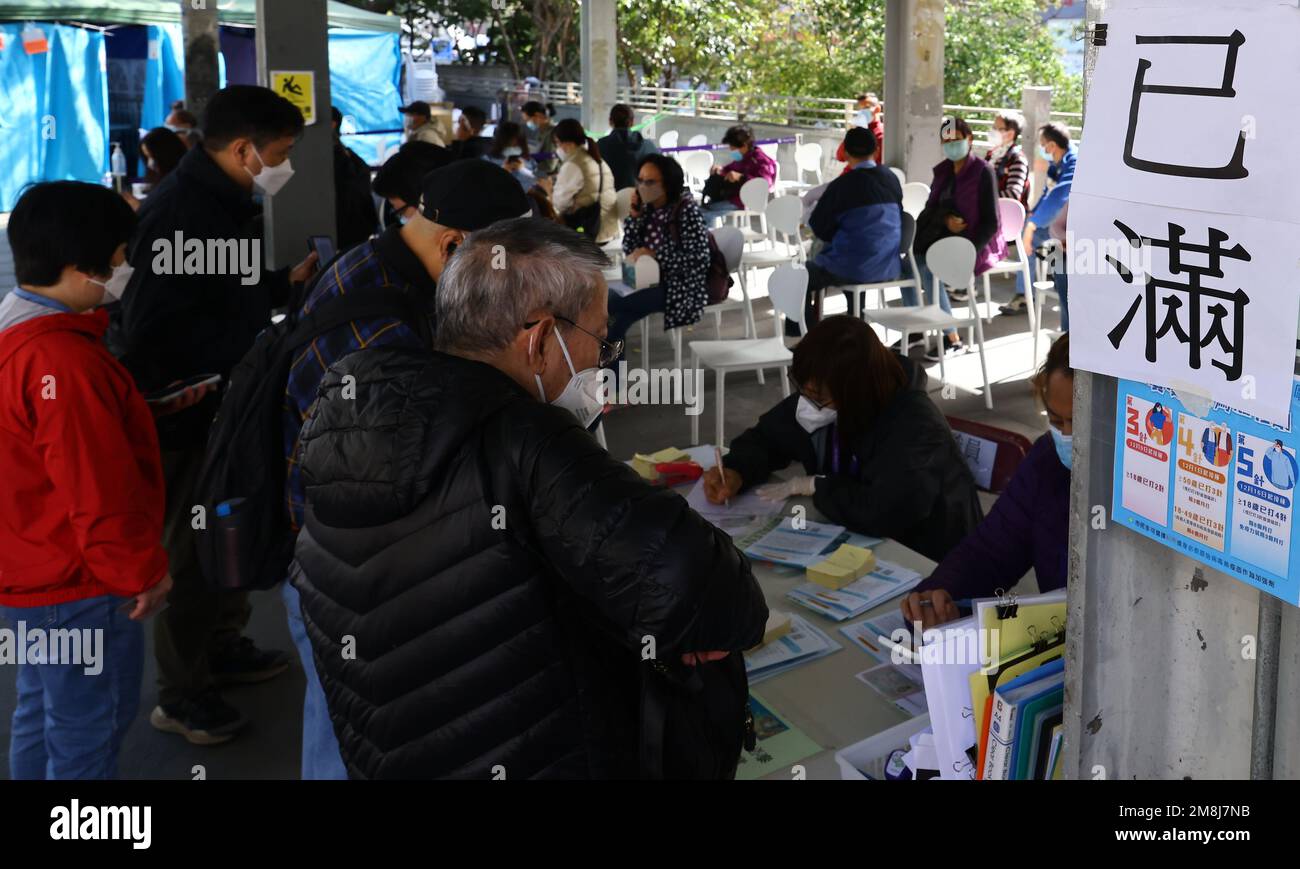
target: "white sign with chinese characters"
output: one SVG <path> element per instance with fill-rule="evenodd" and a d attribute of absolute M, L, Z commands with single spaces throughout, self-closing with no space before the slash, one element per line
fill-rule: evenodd
<path fill-rule="evenodd" d="M 1300 229 L 1300 173 L 1293 172 L 1295 142 L 1300 142 L 1300 117 L 1289 95 L 1300 79 L 1300 8 L 1290 5 L 1198 7 L 1195 16 L 1171 6 L 1151 8 L 1138 0 L 1106 12 L 1106 45 L 1098 47 L 1096 69 L 1089 94 L 1086 130 L 1071 194 L 1069 219 L 1072 364 L 1090 371 L 1203 393 L 1243 413 L 1285 423 L 1287 419 L 1300 299 L 1300 254 L 1293 242 Z"/>

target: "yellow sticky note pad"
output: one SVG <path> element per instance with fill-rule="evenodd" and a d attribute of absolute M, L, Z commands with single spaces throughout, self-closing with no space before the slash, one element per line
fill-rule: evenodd
<path fill-rule="evenodd" d="M 635 454 L 632 461 L 632 466 L 643 479 L 654 481 L 658 476 L 654 466 L 661 463 L 690 461 L 689 454 L 675 447 L 669 447 L 650 454 Z"/>
<path fill-rule="evenodd" d="M 806 573 L 808 580 L 829 589 L 836 590 L 848 585 L 875 569 L 876 559 L 873 551 L 865 548 L 844 544 L 824 560 L 807 568 Z"/>

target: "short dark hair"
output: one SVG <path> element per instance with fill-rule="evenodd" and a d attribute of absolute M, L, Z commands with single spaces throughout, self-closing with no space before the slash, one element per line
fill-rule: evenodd
<path fill-rule="evenodd" d="M 535 100 L 531 100 L 522 104 L 521 111 L 524 116 L 541 114 L 550 117 L 555 116 L 555 108 L 549 103 L 545 104 Z"/>
<path fill-rule="evenodd" d="M 748 125 L 738 124 L 727 129 L 722 138 L 722 143 L 733 147 L 741 147 L 749 145 L 753 143 L 754 137 L 751 129 Z"/>
<path fill-rule="evenodd" d="M 963 118 L 959 116 L 945 116 L 941 122 L 941 136 L 950 128 L 954 130 L 958 133 L 960 138 L 969 138 L 973 136 L 973 132 L 967 121 Z"/>
<path fill-rule="evenodd" d="M 531 155 L 526 136 L 520 123 L 510 121 L 504 121 L 497 124 L 494 131 L 489 149 L 489 154 L 494 157 L 503 157 L 505 148 L 514 146 L 520 148 L 522 157 L 527 158 Z"/>
<path fill-rule="evenodd" d="M 206 106 L 202 128 L 204 141 L 209 150 L 220 151 L 239 138 L 249 138 L 259 149 L 280 138 L 299 136 L 304 130 L 304 119 L 301 111 L 287 100 L 267 88 L 250 85 L 231 85 L 217 92 Z"/>
<path fill-rule="evenodd" d="M 897 394 L 907 387 L 908 378 L 897 356 L 882 343 L 872 328 L 861 319 L 845 315 L 825 317 L 806 334 L 794 348 L 790 375 L 801 388 L 815 382 L 836 403 L 842 445 L 849 447 L 868 430 Z"/>
<path fill-rule="evenodd" d="M 1068 150 L 1071 143 L 1071 137 L 1065 125 L 1058 122 L 1050 122 L 1039 128 L 1039 133 L 1040 137 L 1056 145 L 1064 150 Z"/>
<path fill-rule="evenodd" d="M 342 112 L 335 106 L 331 106 L 331 119 L 333 124 L 341 125 L 343 118 Z"/>
<path fill-rule="evenodd" d="M 480 130 L 485 125 L 487 118 L 486 112 L 481 108 L 474 106 L 466 106 L 461 111 L 462 116 L 466 118 L 475 131 Z"/>
<path fill-rule="evenodd" d="M 448 149 L 420 141 L 412 141 L 405 144 L 381 166 L 376 175 L 372 188 L 376 195 L 385 198 L 399 198 L 409 205 L 419 205 L 422 188 L 422 180 L 427 174 L 452 162 L 453 156 Z"/>
<path fill-rule="evenodd" d="M 857 158 L 872 158 L 876 152 L 878 145 L 876 137 L 870 129 L 863 127 L 854 127 L 846 132 L 844 140 L 845 151 L 850 156 Z"/>
<path fill-rule="evenodd" d="M 199 122 L 196 116 L 185 108 L 184 100 L 177 100 L 172 104 L 170 114 L 175 116 L 178 120 L 192 127 L 197 127 Z"/>
<path fill-rule="evenodd" d="M 164 177 L 176 168 L 187 152 L 186 145 L 177 134 L 165 127 L 158 127 L 149 131 L 141 141 L 141 146 L 147 149 L 157 168 L 150 171 L 151 180 L 156 181 Z"/>
<path fill-rule="evenodd" d="M 670 156 L 660 153 L 645 155 L 638 163 L 637 168 L 638 176 L 642 167 L 650 163 L 657 167 L 662 177 L 665 191 L 669 202 L 674 203 L 680 199 L 685 185 L 684 173 L 681 164 Z"/>
<path fill-rule="evenodd" d="M 89 275 L 106 275 L 112 271 L 111 261 L 116 250 L 129 239 L 136 222 L 136 214 L 119 194 L 103 186 L 75 181 L 56 181 L 36 184 L 26 189 L 12 212 L 7 230 L 18 283 L 38 287 L 49 287 L 58 283 L 65 268 L 70 266 Z"/>
<path fill-rule="evenodd" d="M 609 121 L 612 128 L 619 129 L 629 128 L 633 125 L 634 119 L 634 114 L 632 108 L 624 104 L 615 104 L 611 109 L 609 115 Z"/>

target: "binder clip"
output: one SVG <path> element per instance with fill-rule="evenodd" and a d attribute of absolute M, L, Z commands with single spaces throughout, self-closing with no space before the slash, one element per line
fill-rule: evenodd
<path fill-rule="evenodd" d="M 1106 23 L 1097 23 L 1085 31 L 1085 39 L 1089 40 L 1094 47 L 1101 47 L 1106 46 L 1108 26 Z"/>
<path fill-rule="evenodd" d="M 1046 650 L 1051 644 L 1054 638 L 1045 633 L 1041 633 L 1036 626 L 1030 626 L 1026 629 L 1030 638 L 1032 647 L 1035 653 L 1040 653 Z"/>
<path fill-rule="evenodd" d="M 1017 617 L 1018 605 L 1016 602 L 1016 595 L 1013 593 L 1008 594 L 1004 589 L 996 589 L 995 594 L 998 601 L 996 605 L 996 615 L 999 621 Z"/>

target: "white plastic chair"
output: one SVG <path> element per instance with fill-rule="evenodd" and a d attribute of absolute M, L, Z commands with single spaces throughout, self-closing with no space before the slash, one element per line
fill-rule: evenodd
<path fill-rule="evenodd" d="M 659 284 L 661 277 L 659 264 L 652 256 L 644 255 L 637 259 L 633 265 L 634 271 L 634 291 L 641 291 Z M 640 319 L 642 367 L 647 370 L 651 369 L 650 360 L 650 324 L 651 316 Z M 674 348 L 675 360 L 675 368 L 680 370 L 682 355 L 681 332 L 680 328 L 668 330 Z"/>
<path fill-rule="evenodd" d="M 869 311 L 866 315 L 868 320 L 890 330 L 902 332 L 906 346 L 906 336 L 913 332 L 937 332 L 939 336 L 939 360 L 941 380 L 946 381 L 945 352 L 943 330 L 973 325 L 983 375 L 985 404 L 987 409 L 992 410 L 992 398 L 986 362 L 982 319 L 975 314 L 974 306 L 969 307 L 967 321 L 961 320 L 940 308 L 940 293 L 945 292 L 944 286 L 970 290 L 975 282 L 973 272 L 976 256 L 974 245 L 963 236 L 950 236 L 934 243 L 926 253 L 927 265 L 934 276 L 933 299 L 929 304 Z"/>
<path fill-rule="evenodd" d="M 889 167 L 889 170 L 899 179 L 900 186 L 906 184 L 907 180 L 904 171 L 896 167 Z"/>
<path fill-rule="evenodd" d="M 739 193 L 743 208 L 726 214 L 740 228 L 748 244 L 769 239 L 765 214 L 769 200 L 769 188 L 767 180 L 761 177 L 748 180 L 741 187 Z M 754 217 L 758 218 L 760 230 L 755 232 L 749 225 Z"/>
<path fill-rule="evenodd" d="M 688 140 L 687 144 L 692 147 L 701 146 L 708 144 L 709 140 L 707 135 L 703 134 L 698 134 L 693 136 Z"/>
<path fill-rule="evenodd" d="M 878 292 L 878 308 L 886 308 L 885 290 L 909 286 L 917 288 L 919 294 L 921 290 L 921 282 L 912 251 L 916 228 L 915 222 L 911 215 L 905 212 L 902 216 L 899 253 L 900 259 L 900 274 L 905 275 L 910 272 L 911 278 L 904 277 L 887 281 L 827 287 L 825 292 L 840 291 L 848 293 L 851 298 L 851 314 L 856 318 L 860 318 L 865 305 L 865 294 L 873 291 Z"/>
<path fill-rule="evenodd" d="M 678 163 L 682 166 L 688 186 L 695 190 L 700 190 L 707 179 L 714 164 L 712 153 L 708 151 L 690 151 L 677 154 Z"/>
<path fill-rule="evenodd" d="M 679 135 L 678 131 L 672 130 L 664 133 L 660 135 L 657 142 L 658 146 L 661 150 L 678 147 L 678 143 Z"/>
<path fill-rule="evenodd" d="M 1027 288 L 1026 302 L 1031 332 L 1037 333 L 1036 312 L 1034 306 L 1034 287 L 1030 267 L 1030 253 L 1023 249 L 1023 232 L 1026 219 L 1025 209 L 1020 202 L 1011 199 L 999 197 L 998 206 L 1002 235 L 1009 248 L 1017 254 L 1015 259 L 1007 258 L 997 263 L 982 275 L 986 308 L 985 321 L 991 320 L 992 314 L 990 279 L 993 275 L 1021 273 Z"/>
<path fill-rule="evenodd" d="M 620 270 L 624 256 L 622 249 L 623 221 L 630 215 L 631 207 L 631 198 L 635 188 L 629 187 L 618 191 L 616 195 L 616 211 L 619 229 L 618 235 L 601 245 L 601 250 L 605 252 L 611 263 L 611 270 Z M 619 279 L 621 272 L 613 279 Z"/>
<path fill-rule="evenodd" d="M 929 185 L 921 182 L 910 182 L 902 185 L 903 203 L 903 209 L 914 218 L 919 217 L 927 202 L 931 191 Z"/>
<path fill-rule="evenodd" d="M 1032 347 L 1034 368 L 1038 365 L 1038 353 L 1039 337 L 1043 324 L 1042 312 L 1045 298 L 1050 296 L 1060 301 L 1060 296 L 1055 284 L 1048 272 L 1049 265 L 1047 260 L 1037 261 L 1037 279 L 1031 284 L 1034 301 L 1027 303 L 1030 316 L 1033 318 L 1031 328 L 1033 336 Z M 1053 253 L 1059 254 L 1061 242 L 1052 238 L 1047 245 Z"/>
<path fill-rule="evenodd" d="M 716 426 L 715 445 L 724 446 L 725 382 L 727 373 L 749 371 L 761 372 L 763 368 L 780 367 L 783 396 L 789 397 L 790 387 L 787 372 L 794 356 L 784 341 L 784 322 L 787 317 L 796 322 L 803 334 L 804 302 L 807 290 L 808 274 L 805 269 L 786 264 L 778 267 L 771 277 L 768 288 L 774 309 L 775 334 L 771 337 L 722 341 L 691 341 L 692 371 L 702 366 L 715 371 Z M 699 414 L 692 418 L 692 444 L 699 444 Z"/>
<path fill-rule="evenodd" d="M 711 230 L 714 240 L 723 256 L 729 273 L 737 276 L 743 299 L 737 300 L 729 298 L 721 302 L 706 306 L 704 310 L 714 315 L 716 337 L 721 340 L 721 315 L 724 311 L 741 308 L 744 313 L 747 338 L 757 338 L 756 327 L 752 304 L 747 287 L 747 278 L 745 270 L 740 267 L 745 245 L 743 234 L 735 227 L 724 226 Z"/>
<path fill-rule="evenodd" d="M 784 263 L 804 263 L 806 258 L 806 252 L 800 234 L 800 227 L 803 210 L 803 202 L 796 195 L 780 196 L 765 203 L 765 216 L 768 229 L 767 238 L 771 245 L 761 250 L 748 250 L 743 253 L 740 262 L 740 268 L 747 270 L 776 267 Z"/>
<path fill-rule="evenodd" d="M 822 183 L 822 161 L 823 155 L 822 146 L 814 141 L 797 145 L 795 150 L 796 162 L 796 180 L 778 180 L 774 190 L 775 195 L 804 191 Z M 815 182 L 811 183 L 805 181 L 805 176 L 810 173 L 815 177 Z"/>

